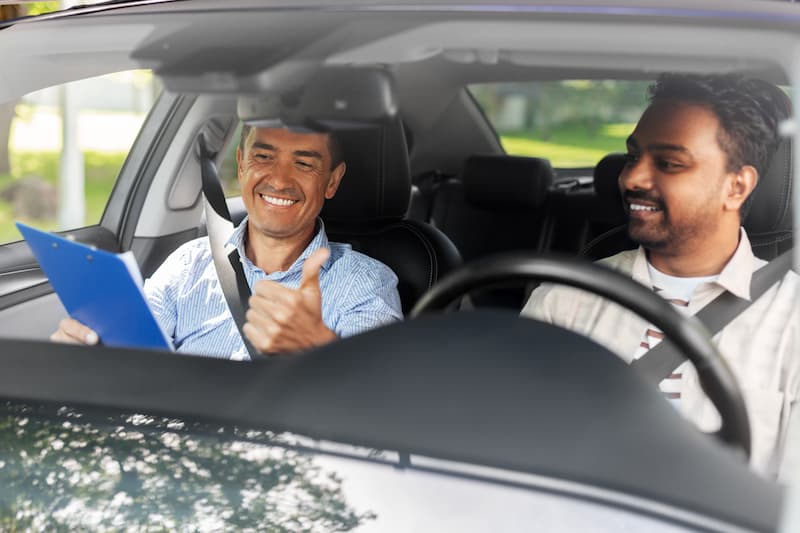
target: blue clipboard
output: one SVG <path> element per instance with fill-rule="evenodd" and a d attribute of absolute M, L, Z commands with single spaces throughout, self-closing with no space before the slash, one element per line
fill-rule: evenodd
<path fill-rule="evenodd" d="M 147 303 L 142 287 L 141 275 L 131 252 L 119 254 L 97 249 L 17 222 L 17 226 L 35 255 L 41 267 L 69 315 L 97 332 L 103 344 L 113 346 L 173 350 L 172 344 L 162 330 Z"/>

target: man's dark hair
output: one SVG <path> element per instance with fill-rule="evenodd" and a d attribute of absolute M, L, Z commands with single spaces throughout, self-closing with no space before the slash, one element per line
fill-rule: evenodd
<path fill-rule="evenodd" d="M 787 94 L 771 83 L 734 74 L 716 75 L 696 75 L 668 73 L 661 75 L 649 90 L 651 103 L 668 100 L 707 106 L 719 119 L 718 143 L 727 156 L 728 172 L 735 172 L 744 165 L 752 165 L 763 178 L 780 141 L 778 129 L 780 122 L 791 115 L 791 104 Z"/>
<path fill-rule="evenodd" d="M 331 158 L 331 170 L 335 169 L 343 160 L 343 155 L 340 143 L 334 131 L 329 131 L 324 133 L 328 135 L 328 147 Z M 246 140 L 253 126 L 244 122 L 241 128 L 239 144 L 239 148 L 243 153 L 245 150 Z"/>

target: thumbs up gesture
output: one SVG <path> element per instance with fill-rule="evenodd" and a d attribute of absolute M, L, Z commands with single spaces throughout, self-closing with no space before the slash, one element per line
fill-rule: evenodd
<path fill-rule="evenodd" d="M 301 283 L 298 289 L 291 289 L 271 280 L 261 280 L 255 284 L 254 292 L 250 298 L 243 332 L 255 348 L 264 353 L 275 353 L 296 351 L 327 343 L 337 338 L 334 332 L 327 328 L 322 319 L 321 312 L 321 293 L 319 281 L 320 269 L 329 256 L 329 249 L 323 248 L 315 251 L 306 259 L 303 267 Z"/>

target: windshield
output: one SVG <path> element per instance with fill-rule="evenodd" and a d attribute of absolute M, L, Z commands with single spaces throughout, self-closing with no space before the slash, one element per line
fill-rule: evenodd
<path fill-rule="evenodd" d="M 331 531 L 398 532 L 428 530 L 476 532 L 492 527 L 504 531 L 530 531 L 597 530 L 597 524 L 603 524 L 602 531 L 688 531 L 677 525 L 559 494 L 556 485 L 538 487 L 523 476 L 421 457 L 312 440 L 295 435 L 137 414 L 96 413 L 74 408 L 4 402 L 0 406 L 0 521 L 3 531 L 36 530 L 180 530 Z"/>

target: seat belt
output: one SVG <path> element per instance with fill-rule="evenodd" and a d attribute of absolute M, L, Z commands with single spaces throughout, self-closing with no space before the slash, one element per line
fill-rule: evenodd
<path fill-rule="evenodd" d="M 753 273 L 751 280 L 751 300 L 740 298 L 729 292 L 725 291 L 705 306 L 694 315 L 714 335 L 720 331 L 748 308 L 753 303 L 759 299 L 767 290 L 781 280 L 792 267 L 793 251 L 791 248 Z M 649 382 L 657 384 L 667 377 L 681 364 L 687 359 L 666 337 L 662 342 L 631 363 L 643 376 Z"/>
<path fill-rule="evenodd" d="M 259 352 L 252 346 L 243 332 L 243 327 L 246 321 L 246 313 L 251 292 L 244 273 L 238 250 L 234 248 L 229 254 L 225 250 L 225 246 L 235 228 L 232 222 L 214 160 L 214 156 L 207 147 L 205 138 L 202 134 L 198 136 L 199 151 L 206 226 L 215 268 L 227 304 L 250 358 L 254 359 Z"/>

